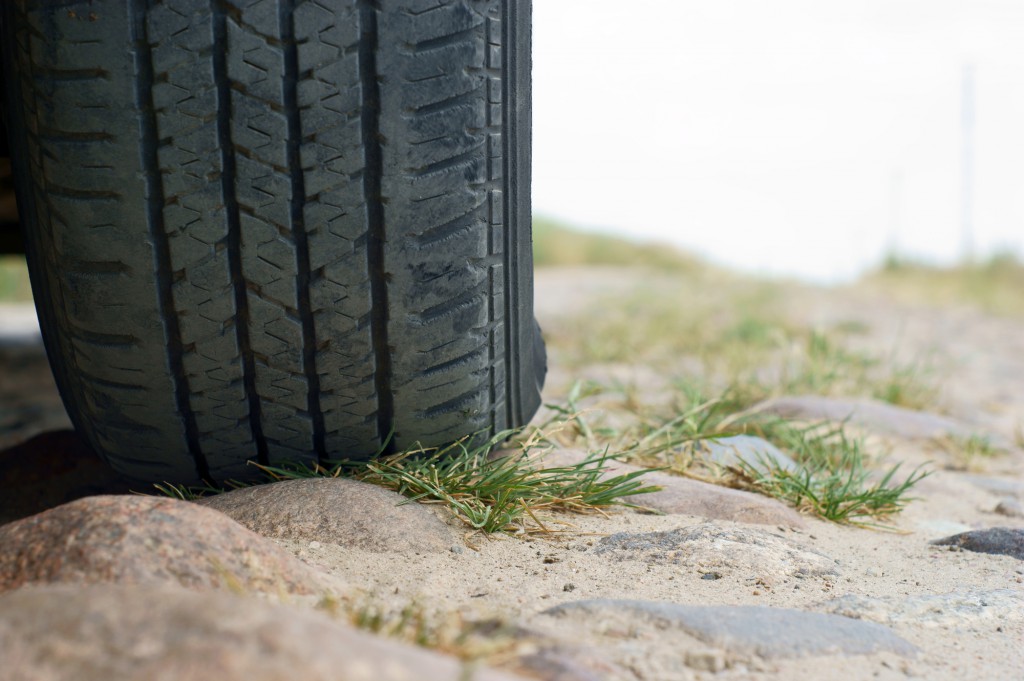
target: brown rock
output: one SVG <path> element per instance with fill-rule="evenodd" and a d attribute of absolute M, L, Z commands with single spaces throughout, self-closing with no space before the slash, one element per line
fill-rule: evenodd
<path fill-rule="evenodd" d="M 457 539 L 451 528 L 430 509 L 389 490 L 369 484 L 341 478 L 315 478 L 287 481 L 241 489 L 203 499 L 199 503 L 222 512 L 258 534 L 268 537 L 298 540 L 311 540 L 380 552 L 446 552 Z"/>
<path fill-rule="evenodd" d="M 639 479 L 646 484 L 660 486 L 662 490 L 627 498 L 629 502 L 665 513 L 693 515 L 707 518 L 776 526 L 803 527 L 807 524 L 798 512 L 778 501 L 758 494 L 728 488 L 661 472 L 651 472 Z M 557 466 L 574 465 L 587 455 L 581 451 L 558 449 L 545 454 L 543 461 L 544 466 Z M 608 461 L 608 475 L 619 475 L 638 470 L 638 467 L 614 461 Z"/>
<path fill-rule="evenodd" d="M 795 527 L 804 527 L 807 523 L 795 510 L 776 500 L 754 493 L 727 488 L 683 477 L 656 472 L 645 476 L 646 482 L 663 487 L 661 491 L 637 497 L 635 503 L 666 513 L 683 514 L 755 524 Z"/>
<path fill-rule="evenodd" d="M 483 681 L 524 681 L 519 677 L 487 669 L 469 670 L 457 659 L 353 630 L 323 614 L 220 592 L 198 593 L 174 587 L 96 585 L 83 588 L 63 585 L 21 589 L 0 596 L 0 681 L 31 679 L 35 681 L 194 681 L 275 681 L 297 679 L 304 681 L 454 681 L 464 679 Z"/>
<path fill-rule="evenodd" d="M 213 510 L 178 500 L 145 496 L 113 495 L 84 498 L 0 527 L 0 593 L 28 584 L 59 583 L 85 584 L 107 582 L 130 584 L 172 583 L 193 588 L 222 587 L 243 590 L 308 594 L 334 590 L 335 579 L 305 564 L 281 548 Z"/>

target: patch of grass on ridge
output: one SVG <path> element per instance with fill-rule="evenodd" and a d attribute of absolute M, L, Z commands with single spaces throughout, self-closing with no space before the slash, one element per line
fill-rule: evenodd
<path fill-rule="evenodd" d="M 514 625 L 495 618 L 479 620 L 467 619 L 463 613 L 449 610 L 430 612 L 414 601 L 396 606 L 386 604 L 377 597 L 361 592 L 339 596 L 324 597 L 316 607 L 337 619 L 343 619 L 356 628 L 432 650 L 449 654 L 469 663 L 484 662 L 491 664 L 515 657 L 520 648 L 530 643 L 524 641 Z"/>
<path fill-rule="evenodd" d="M 443 504 L 474 529 L 488 533 L 549 531 L 538 514 L 549 509 L 584 513 L 622 504 L 625 498 L 657 490 L 638 479 L 646 470 L 605 477 L 609 462 L 618 457 L 606 453 L 592 453 L 578 463 L 566 466 L 546 467 L 532 456 L 545 448 L 540 431 L 535 431 L 516 442 L 519 450 L 503 450 L 492 453 L 492 449 L 518 433 L 507 430 L 482 443 L 469 444 L 473 438 L 466 438 L 442 448 L 418 448 L 365 461 L 338 461 L 327 465 L 289 464 L 278 466 L 258 466 L 266 476 L 266 482 L 317 477 L 345 477 L 391 489 L 414 501 Z M 207 487 L 194 487 L 160 484 L 156 488 L 166 495 L 187 500 L 226 490 Z M 239 483 L 228 483 L 229 487 L 245 486 Z"/>
<path fill-rule="evenodd" d="M 753 409 L 754 401 L 743 389 L 727 389 L 716 397 L 709 397 L 693 383 L 682 383 L 672 408 L 652 412 L 640 409 L 626 397 L 626 410 L 635 410 L 636 418 L 625 427 L 611 428 L 590 421 L 577 402 L 580 398 L 602 392 L 601 386 L 577 384 L 570 393 L 567 407 L 553 407 L 564 416 L 575 413 L 574 428 L 563 432 L 561 445 L 603 447 L 619 452 L 622 460 L 642 466 L 662 468 L 679 475 L 736 488 L 752 490 L 787 502 L 803 513 L 841 524 L 882 527 L 911 500 L 907 492 L 930 472 L 917 469 L 898 482 L 899 464 L 892 466 L 880 476 L 874 474 L 863 440 L 849 435 L 842 424 L 799 424 Z M 799 467 L 793 470 L 765 457 L 724 467 L 708 459 L 702 443 L 735 435 L 752 435 L 765 439 L 792 457 Z"/>
<path fill-rule="evenodd" d="M 996 253 L 984 260 L 945 267 L 889 256 L 879 268 L 863 277 L 855 286 L 884 291 L 886 295 L 905 302 L 944 305 L 952 303 L 966 304 L 991 314 L 1014 317 L 1024 316 L 1024 298 L 1019 294 L 1024 286 L 1024 265 L 1012 252 Z"/>
<path fill-rule="evenodd" d="M 932 408 L 937 400 L 938 388 L 926 358 L 909 364 L 853 347 L 852 337 L 864 332 L 850 323 L 827 328 L 810 327 L 791 321 L 785 311 L 788 287 L 779 283 L 721 277 L 668 276 L 638 285 L 638 289 L 603 298 L 563 320 L 550 320 L 546 328 L 551 353 L 561 365 L 580 370 L 603 364 L 645 365 L 655 367 L 662 373 L 694 373 L 711 379 L 721 385 L 740 386 L 763 397 L 802 394 L 873 398 L 907 408 Z"/>
<path fill-rule="evenodd" d="M 625 266 L 640 266 L 673 271 L 696 271 L 709 267 L 698 259 L 670 245 L 651 243 L 641 243 L 605 234 L 577 230 L 550 219 L 535 217 L 533 221 L 533 248 L 534 264 L 538 267 L 592 265 Z"/>
<path fill-rule="evenodd" d="M 24 256 L 0 256 L 0 303 L 27 303 L 33 301 L 26 262 Z"/>

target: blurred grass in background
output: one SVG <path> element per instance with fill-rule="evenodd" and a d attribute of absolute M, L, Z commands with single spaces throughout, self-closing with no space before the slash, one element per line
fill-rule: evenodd
<path fill-rule="evenodd" d="M 32 301 L 32 296 L 26 264 L 23 256 L 0 256 L 0 303 L 27 303 Z"/>
<path fill-rule="evenodd" d="M 533 222 L 533 241 L 534 263 L 537 267 L 602 265 L 609 266 L 640 266 L 672 271 L 695 272 L 709 267 L 697 258 L 668 245 L 652 243 L 640 243 L 611 235 L 578 231 L 555 221 L 537 216 Z"/>
<path fill-rule="evenodd" d="M 940 267 L 891 256 L 876 270 L 865 275 L 857 285 L 871 291 L 883 292 L 901 302 L 932 305 L 936 306 L 952 304 L 966 305 L 994 315 L 1015 317 L 1024 316 L 1024 264 L 1012 253 L 998 253 L 985 260 L 948 267 Z"/>

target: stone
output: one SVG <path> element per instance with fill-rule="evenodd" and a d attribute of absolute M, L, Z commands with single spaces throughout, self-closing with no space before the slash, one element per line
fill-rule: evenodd
<path fill-rule="evenodd" d="M 874 400 L 862 399 L 847 399 L 808 395 L 774 398 L 757 405 L 754 410 L 779 416 L 784 418 L 808 421 L 825 421 L 846 422 L 876 433 L 911 439 L 933 439 L 951 436 L 962 437 L 977 436 L 977 428 L 948 417 L 909 409 Z M 992 434 L 990 440 L 995 447 L 1012 448 L 1011 443 L 997 434 Z"/>
<path fill-rule="evenodd" d="M 827 601 L 816 608 L 824 612 L 891 625 L 906 623 L 934 627 L 952 627 L 974 625 L 983 622 L 1003 623 L 1024 620 L 1024 592 L 1010 589 L 997 589 L 988 591 L 964 590 L 941 594 L 928 594 L 908 596 L 891 596 L 879 597 L 851 594 Z"/>
<path fill-rule="evenodd" d="M 643 477 L 645 483 L 661 486 L 660 491 L 632 498 L 632 502 L 662 513 L 691 515 L 710 519 L 735 521 L 744 523 L 801 528 L 806 526 L 806 522 L 800 514 L 780 501 L 751 492 L 732 489 L 680 476 L 656 472 Z M 633 467 L 624 467 L 618 472 L 626 472 Z"/>
<path fill-rule="evenodd" d="M 438 553 L 448 551 L 460 540 L 449 526 L 427 506 L 413 502 L 395 492 L 369 484 L 342 478 L 313 478 L 286 481 L 240 489 L 202 499 L 198 503 L 221 512 L 262 536 L 283 539 L 315 541 L 377 552 L 413 553 Z"/>
<path fill-rule="evenodd" d="M 960 473 L 960 478 L 965 480 L 977 487 L 992 493 L 1014 498 L 1014 499 L 1024 501 L 1024 482 L 1019 480 L 991 477 L 965 473 Z"/>
<path fill-rule="evenodd" d="M 588 653 L 584 650 L 566 650 L 556 646 L 541 649 L 536 652 L 523 655 L 516 659 L 515 669 L 529 675 L 548 681 L 603 681 L 613 674 L 612 678 L 626 678 L 626 672 L 611 664 L 599 662 L 601 657 Z"/>
<path fill-rule="evenodd" d="M 997 527 L 980 530 L 973 530 L 929 542 L 934 545 L 951 546 L 978 553 L 1005 555 L 1024 560 L 1024 528 Z"/>
<path fill-rule="evenodd" d="M 727 437 L 702 440 L 696 449 L 712 462 L 721 466 L 736 466 L 742 461 L 760 472 L 764 472 L 769 468 L 764 464 L 769 463 L 786 471 L 796 471 L 800 469 L 800 465 L 770 442 L 759 437 L 747 435 L 738 435 Z"/>
<path fill-rule="evenodd" d="M 596 599 L 563 604 L 547 610 L 543 614 L 560 620 L 563 628 L 567 622 L 598 631 L 635 631 L 642 637 L 657 637 L 668 643 L 677 643 L 673 632 L 680 632 L 700 642 L 702 647 L 680 640 L 677 654 L 685 659 L 686 653 L 696 651 L 698 659 L 705 660 L 708 645 L 731 653 L 768 659 L 796 658 L 821 655 L 862 655 L 886 652 L 907 656 L 916 654 L 916 648 L 882 625 L 829 614 L 759 606 L 691 606 L 662 602 L 627 600 Z"/>
<path fill-rule="evenodd" d="M 994 509 L 994 513 L 1008 517 L 1017 518 L 1024 518 L 1024 506 L 1015 498 L 1007 497 L 1000 500 Z"/>
<path fill-rule="evenodd" d="M 84 498 L 0 527 L 0 593 L 31 584 L 58 583 L 85 584 L 111 582 L 126 584 L 170 583 L 191 588 L 225 588 L 272 593 L 315 594 L 338 590 L 336 579 L 309 566 L 281 548 L 231 520 L 219 512 L 184 501 L 167 498 L 125 495 L 110 495 Z"/>
<path fill-rule="evenodd" d="M 691 515 L 705 518 L 775 526 L 804 527 L 806 523 L 802 516 L 793 509 L 778 501 L 755 493 L 732 489 L 676 475 L 653 471 L 638 479 L 645 484 L 661 487 L 659 491 L 628 497 L 628 502 L 662 513 Z M 575 450 L 556 449 L 545 454 L 542 460 L 544 466 L 565 466 L 577 464 L 585 458 L 586 453 Z M 616 461 L 608 461 L 606 477 L 642 470 L 641 468 Z"/>
<path fill-rule="evenodd" d="M 324 613 L 221 592 L 200 593 L 176 587 L 145 585 L 130 586 L 98 585 L 87 586 L 53 585 L 20 589 L 0 596 L 0 679 L 44 681 L 106 681 L 113 679 L 132 681 L 278 681 L 285 678 L 312 681 L 412 681 L 419 678 L 443 681 L 524 681 L 521 677 L 485 668 L 473 670 L 456 659 L 413 646 L 372 636 L 345 626 Z"/>
<path fill-rule="evenodd" d="M 717 579 L 739 572 L 741 577 L 773 578 L 794 577 L 798 578 L 833 576 L 838 575 L 838 567 L 834 559 L 779 535 L 755 528 L 736 527 L 728 528 L 706 523 L 668 531 L 644 533 L 618 533 L 600 540 L 594 550 L 595 555 L 607 554 L 621 560 L 640 560 L 648 563 L 680 565 L 699 571 L 704 578 Z"/>

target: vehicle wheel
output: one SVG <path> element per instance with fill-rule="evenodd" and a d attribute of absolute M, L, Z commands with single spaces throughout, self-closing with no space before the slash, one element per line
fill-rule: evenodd
<path fill-rule="evenodd" d="M 530 0 L 85 0 L 77 3 L 19 0 L 2 3 L 6 95 L 19 200 L 34 291 L 51 363 L 70 415 L 81 433 L 119 472 L 138 480 L 185 482 L 253 478 L 252 460 L 267 463 L 355 458 L 522 426 L 536 413 L 546 365 L 533 314 L 529 195 L 530 105 Z"/>

